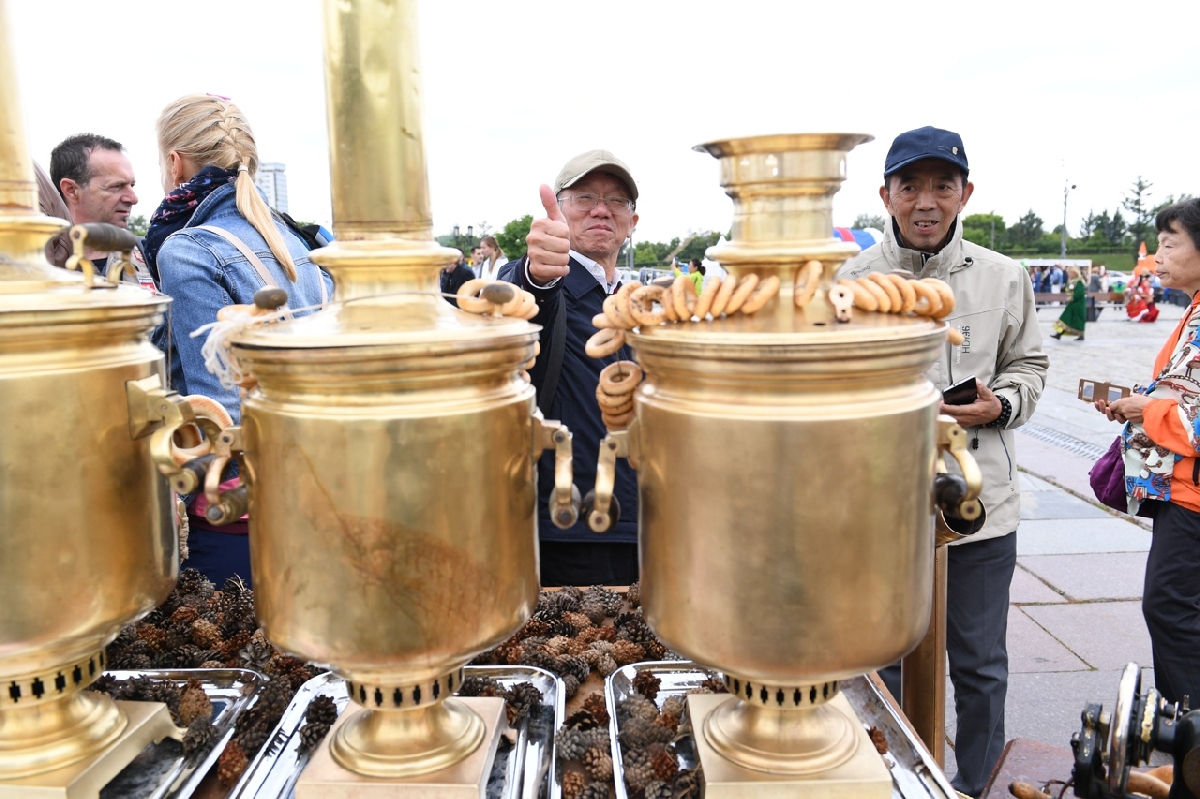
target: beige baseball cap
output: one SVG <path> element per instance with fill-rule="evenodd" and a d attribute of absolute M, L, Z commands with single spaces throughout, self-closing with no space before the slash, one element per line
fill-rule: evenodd
<path fill-rule="evenodd" d="M 638 190 L 627 166 L 607 150 L 594 149 L 575 156 L 566 163 L 555 180 L 553 186 L 556 195 L 594 171 L 602 171 L 613 175 L 625 182 L 631 195 L 631 199 L 636 202 L 638 195 Z"/>

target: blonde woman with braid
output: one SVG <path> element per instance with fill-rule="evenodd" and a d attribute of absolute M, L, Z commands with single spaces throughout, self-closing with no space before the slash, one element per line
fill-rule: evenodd
<path fill-rule="evenodd" d="M 144 247 L 148 267 L 174 302 L 155 339 L 167 354 L 172 387 L 182 395 L 204 394 L 222 403 L 235 424 L 240 422 L 240 397 L 238 387 L 228 387 L 206 369 L 201 350 L 205 336 L 191 338 L 192 331 L 216 321 L 217 311 L 232 304 L 252 304 L 254 294 L 269 283 L 286 289 L 289 308 L 300 309 L 322 304 L 332 292 L 332 281 L 309 260 L 307 245 L 273 214 L 253 181 L 259 163 L 254 137 L 244 113 L 230 100 L 215 95 L 188 95 L 166 106 L 156 125 L 165 198 L 152 216 Z M 203 518 L 203 496 L 190 507 L 189 565 L 199 569 L 219 585 L 234 573 L 250 579 L 246 521 L 216 529 Z"/>

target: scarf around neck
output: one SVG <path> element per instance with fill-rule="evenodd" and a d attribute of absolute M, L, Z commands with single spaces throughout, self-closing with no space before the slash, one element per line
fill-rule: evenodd
<path fill-rule="evenodd" d="M 213 191 L 237 179 L 238 169 L 225 169 L 215 166 L 205 166 L 189 181 L 167 194 L 151 218 L 148 230 L 143 242 L 143 250 L 148 269 L 157 283 L 159 279 L 157 255 L 167 237 L 186 226 L 190 221 L 196 209 Z"/>

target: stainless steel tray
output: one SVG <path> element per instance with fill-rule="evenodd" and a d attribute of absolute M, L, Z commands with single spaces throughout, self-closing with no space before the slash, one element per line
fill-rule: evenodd
<path fill-rule="evenodd" d="M 954 799 L 958 796 L 927 750 L 913 734 L 874 684 L 864 675 L 841 681 L 841 689 L 864 725 L 877 727 L 885 734 L 889 751 L 882 756 L 892 775 L 894 799 Z M 617 715 L 618 703 L 635 693 L 631 683 L 638 672 L 649 671 L 662 682 L 656 700 L 659 707 L 667 696 L 686 694 L 708 678 L 719 678 L 719 674 L 685 661 L 661 661 L 634 664 L 620 668 L 608 677 L 605 684 L 605 696 L 610 709 L 610 734 L 616 794 L 617 799 L 629 799 L 623 772 Z M 695 769 L 698 764 L 695 750 L 682 744 L 677 746 L 677 757 L 681 768 Z"/>
<path fill-rule="evenodd" d="M 108 671 L 104 673 L 121 682 L 141 677 L 183 685 L 190 679 L 198 679 L 213 704 L 213 720 L 217 733 L 207 746 L 185 757 L 180 742 L 168 738 L 147 747 L 100 792 L 100 799 L 183 799 L 191 795 L 218 758 L 226 742 L 232 737 L 237 719 L 250 705 L 254 697 L 268 680 L 264 675 L 249 669 L 222 668 L 218 669 L 191 669 Z"/>
<path fill-rule="evenodd" d="M 551 673 L 538 668 L 521 666 L 467 666 L 465 676 L 487 676 L 506 686 L 529 681 L 542 692 L 545 717 L 530 724 L 527 719 L 519 724 L 515 740 L 498 753 L 487 793 L 488 799 L 561 799 L 561 788 L 556 780 L 553 746 L 554 733 L 563 723 L 566 699 L 564 682 Z M 227 799 L 292 799 L 295 785 L 310 756 L 298 752 L 300 741 L 299 733 L 309 703 L 319 695 L 333 698 L 340 716 L 350 702 L 344 681 L 329 672 L 311 679 L 301 687 L 276 728 L 229 795 Z"/>

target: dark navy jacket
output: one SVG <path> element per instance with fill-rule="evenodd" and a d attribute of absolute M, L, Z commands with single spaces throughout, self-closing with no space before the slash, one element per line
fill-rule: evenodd
<path fill-rule="evenodd" d="M 614 355 L 601 359 L 593 359 L 585 353 L 585 342 L 598 331 L 590 321 L 601 312 L 606 295 L 604 287 L 579 263 L 571 258 L 569 274 L 549 289 L 537 287 L 526 279 L 524 257 L 505 266 L 499 277 L 521 286 L 535 295 L 539 306 L 539 313 L 531 322 L 542 326 L 540 354 L 530 374 L 540 402 L 560 292 L 567 316 L 565 345 L 562 369 L 553 403 L 548 410 L 547 419 L 562 421 L 573 435 L 574 481 L 583 496 L 593 489 L 600 442 L 607 433 L 595 396 L 601 369 L 619 359 L 634 359 L 628 346 Z M 638 518 L 636 474 L 624 458 L 617 460 L 614 494 L 620 506 L 620 519 L 610 532 L 603 534 L 592 533 L 583 517 L 570 530 L 561 530 L 552 524 L 548 509 L 548 500 L 553 489 L 554 453 L 548 449 L 538 463 L 539 504 L 538 521 L 540 539 L 547 541 L 603 543 L 637 543 Z"/>

